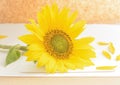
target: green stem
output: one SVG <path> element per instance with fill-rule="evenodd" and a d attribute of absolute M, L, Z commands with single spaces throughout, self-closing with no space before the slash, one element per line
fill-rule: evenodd
<path fill-rule="evenodd" d="M 10 45 L 4 45 L 0 44 L 0 48 L 5 49 L 9 49 L 14 46 Z M 23 51 L 27 51 L 27 47 L 25 46 L 19 46 L 19 50 Z"/>

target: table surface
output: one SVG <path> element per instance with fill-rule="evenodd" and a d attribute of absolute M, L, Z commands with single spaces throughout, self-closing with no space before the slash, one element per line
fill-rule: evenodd
<path fill-rule="evenodd" d="M 6 77 L 0 77 L 0 85 L 38 85 L 36 84 L 43 85 L 120 85 L 120 77 L 118 78 L 113 78 L 115 77 L 109 78 L 110 77 L 102 78 L 94 77 L 86 78 L 82 77 L 84 78 L 20 78 Z"/>
<path fill-rule="evenodd" d="M 67 84 L 71 85 L 75 84 L 78 85 L 82 84 L 80 85 L 102 85 L 100 84 L 105 85 L 109 85 L 107 84 L 112 85 L 120 85 L 120 76 L 110 76 L 112 77 L 105 76 L 107 77 L 100 76 L 102 77 L 98 76 L 100 77 L 93 75 L 95 76 L 91 76 L 85 77 L 83 76 L 79 77 L 81 76 L 71 77 L 67 76 L 69 77 L 60 76 L 62 77 L 43 77 L 45 76 L 39 77 L 37 76 L 33 77 L 35 76 L 31 77 L 0 77 L 0 85 L 17 85 L 15 84 L 19 85 L 23 84 L 21 85 L 33 85 L 37 84 L 46 85 L 51 85 L 49 84 L 54 85 L 60 85 L 64 84 L 62 85 L 66 84 L 67 85 Z M 105 26 L 107 25 L 103 25 L 103 27 Z M 116 27 L 118 27 L 117 25 Z"/>

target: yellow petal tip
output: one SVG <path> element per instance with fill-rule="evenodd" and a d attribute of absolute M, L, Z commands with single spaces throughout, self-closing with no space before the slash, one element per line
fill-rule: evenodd
<path fill-rule="evenodd" d="M 6 38 L 8 36 L 0 35 L 0 39 Z"/>
<path fill-rule="evenodd" d="M 110 43 L 104 42 L 98 42 L 97 44 L 102 46 L 107 45 Z"/>
<path fill-rule="evenodd" d="M 96 70 L 112 70 L 116 68 L 116 66 L 100 66 L 96 67 Z"/>

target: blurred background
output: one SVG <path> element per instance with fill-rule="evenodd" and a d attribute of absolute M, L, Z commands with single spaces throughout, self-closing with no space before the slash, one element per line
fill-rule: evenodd
<path fill-rule="evenodd" d="M 36 19 L 36 14 L 38 10 L 47 3 L 50 4 L 54 2 L 58 3 L 58 4 L 60 8 L 65 5 L 66 5 L 71 8 L 72 11 L 77 10 L 79 11 L 79 14 L 78 19 L 83 19 L 87 21 L 87 23 L 99 23 L 112 24 L 116 24 L 120 23 L 120 0 L 0 0 L 0 23 L 24 23 L 28 22 L 29 19 L 32 18 Z"/>

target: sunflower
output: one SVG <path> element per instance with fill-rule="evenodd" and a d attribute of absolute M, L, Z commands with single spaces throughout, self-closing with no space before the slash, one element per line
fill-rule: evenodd
<path fill-rule="evenodd" d="M 49 5 L 44 6 L 41 11 L 38 12 L 38 16 L 37 21 L 36 23 L 35 20 L 31 20 L 30 19 L 31 23 L 25 25 L 27 29 L 31 32 L 31 34 L 27 34 L 19 37 L 19 39 L 28 45 L 27 49 L 29 50 L 25 53 L 25 56 L 27 56 L 27 61 L 36 61 L 37 68 L 38 67 L 44 66 L 46 70 L 46 72 L 50 73 L 59 72 L 66 72 L 70 69 L 74 70 L 77 69 L 84 69 L 84 67 L 94 65 L 90 59 L 91 58 L 95 58 L 95 53 L 93 47 L 89 44 L 95 39 L 92 37 L 85 37 L 78 39 L 75 38 L 79 35 L 79 34 L 83 32 L 85 23 L 85 21 L 81 21 L 75 22 L 76 16 L 77 16 L 77 12 L 76 11 L 70 14 L 70 9 L 66 7 L 61 8 L 63 9 L 58 9 L 58 8 L 57 4 L 52 4 L 51 6 Z"/>

